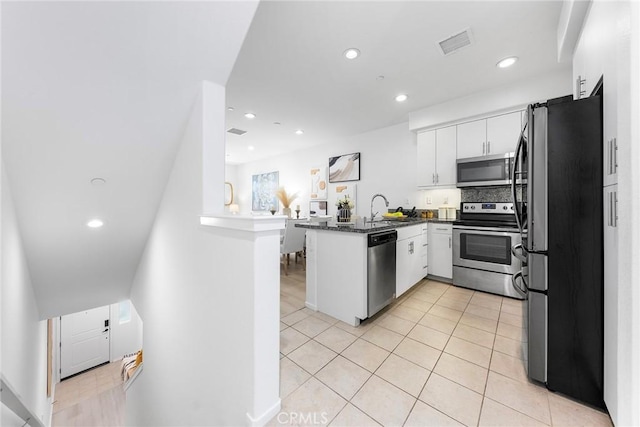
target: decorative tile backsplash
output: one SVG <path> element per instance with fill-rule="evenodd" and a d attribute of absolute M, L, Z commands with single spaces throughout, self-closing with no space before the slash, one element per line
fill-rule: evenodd
<path fill-rule="evenodd" d="M 461 189 L 461 202 L 512 202 L 511 187 L 509 186 L 493 186 L 491 187 L 485 187 L 465 188 Z"/>

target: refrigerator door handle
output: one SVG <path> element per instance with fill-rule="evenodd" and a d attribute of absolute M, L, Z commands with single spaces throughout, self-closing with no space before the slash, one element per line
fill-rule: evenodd
<path fill-rule="evenodd" d="M 522 278 L 522 271 L 518 271 L 518 272 L 514 274 L 511 278 L 512 285 L 515 290 L 520 294 L 524 296 L 528 295 L 526 289 L 521 288 L 517 283 L 517 279 L 518 277 Z"/>
<path fill-rule="evenodd" d="M 527 262 L 527 258 L 524 254 L 524 249 L 522 243 L 520 243 L 511 247 L 511 251 L 512 255 L 522 262 L 525 263 Z M 522 252 L 518 253 L 518 248 Z"/>
<path fill-rule="evenodd" d="M 518 208 L 518 204 L 516 188 L 516 177 L 522 173 L 517 172 L 517 167 L 524 140 L 524 134 L 527 127 L 527 123 L 523 128 L 519 139 L 517 145 L 514 156 L 513 165 L 511 172 L 511 186 L 512 198 L 514 206 L 515 211 L 515 215 L 517 226 L 522 235 L 523 229 L 522 219 L 520 215 L 520 209 Z"/>

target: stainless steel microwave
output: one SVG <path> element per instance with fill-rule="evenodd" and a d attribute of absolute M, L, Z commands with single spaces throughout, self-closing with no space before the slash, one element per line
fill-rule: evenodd
<path fill-rule="evenodd" d="M 457 159 L 457 187 L 471 187 L 486 186 L 511 185 L 511 170 L 513 166 L 514 158 L 514 153 L 503 153 L 505 154 L 483 156 L 470 158 Z"/>

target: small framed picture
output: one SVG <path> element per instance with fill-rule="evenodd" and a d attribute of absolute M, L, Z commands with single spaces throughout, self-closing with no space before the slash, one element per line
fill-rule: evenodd
<path fill-rule="evenodd" d="M 317 201 L 313 200 L 309 202 L 309 210 L 310 216 L 326 216 L 327 214 L 327 201 Z"/>
<path fill-rule="evenodd" d="M 356 181 L 360 180 L 360 153 L 353 153 L 329 158 L 329 182 L 332 183 L 350 181 Z"/>

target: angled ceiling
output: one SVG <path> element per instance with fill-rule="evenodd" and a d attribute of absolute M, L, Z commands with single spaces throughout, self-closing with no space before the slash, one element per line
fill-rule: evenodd
<path fill-rule="evenodd" d="M 255 1 L 238 2 L 2 2 L 2 125 L 3 157 L 13 194 L 31 276 L 42 317 L 49 317 L 126 299 L 186 122 L 203 80 L 225 85 L 257 5 Z M 85 224 L 93 217 L 100 217 L 106 224 L 100 229 L 89 229 Z M 89 182 L 96 177 L 106 179 L 106 185 L 94 186 Z"/>
<path fill-rule="evenodd" d="M 465 95 L 570 67 L 570 63 L 557 63 L 557 30 L 562 1 L 386 1 L 262 1 L 259 6 L 227 86 L 227 104 L 235 109 L 227 114 L 227 128 L 233 127 L 248 131 L 243 136 L 227 134 L 227 163 L 242 163 L 335 140 L 339 138 L 407 121 L 409 112 Z M 437 42 L 467 28 L 471 29 L 473 45 L 448 56 L 441 54 Z M 501 59 L 514 54 L 521 59 L 510 69 L 498 69 L 495 64 Z M 359 58 L 349 61 L 343 57 L 343 51 L 354 46 L 362 52 Z M 393 100 L 398 93 L 407 93 L 410 99 L 400 104 Z M 242 115 L 246 112 L 254 112 L 257 118 L 249 120 Z M 300 136 L 293 132 L 302 128 L 305 133 Z"/>

